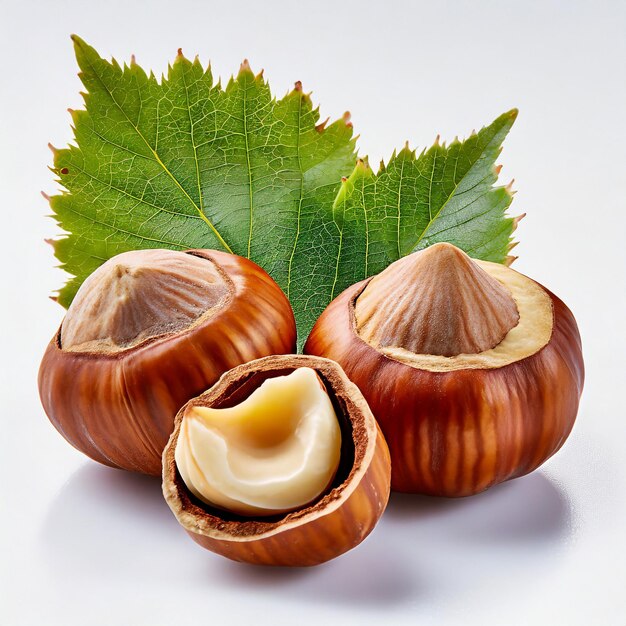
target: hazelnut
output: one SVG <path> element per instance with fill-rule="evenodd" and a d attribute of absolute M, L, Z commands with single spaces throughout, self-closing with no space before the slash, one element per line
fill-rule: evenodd
<path fill-rule="evenodd" d="M 532 472 L 560 448 L 573 427 L 583 386 L 584 372 L 580 338 L 575 319 L 565 304 L 541 285 L 503 265 L 472 259 L 451 244 L 440 243 L 396 261 L 380 274 L 349 287 L 332 302 L 317 321 L 305 345 L 305 352 L 330 358 L 341 364 L 349 378 L 361 389 L 388 440 L 392 461 L 392 488 L 401 491 L 448 496 L 472 495 L 502 481 Z"/>
<path fill-rule="evenodd" d="M 189 401 L 176 416 L 174 430 L 163 454 L 163 493 L 171 509 L 187 533 L 203 547 L 234 560 L 263 565 L 310 566 L 330 560 L 358 545 L 371 532 L 387 505 L 390 487 L 390 463 L 387 445 L 362 394 L 335 362 L 323 358 L 299 355 L 266 356 L 228 371 L 210 390 Z"/>
<path fill-rule="evenodd" d="M 107 261 L 83 283 L 44 355 L 39 372 L 39 390 L 43 406 L 51 422 L 70 443 L 90 457 L 106 465 L 154 475 L 161 475 L 161 455 L 173 427 L 173 419 L 180 406 L 215 382 L 223 372 L 238 364 L 269 354 L 294 352 L 296 331 L 293 314 L 287 298 L 265 271 L 247 259 L 219 251 L 193 250 L 182 252 L 167 250 L 140 250 L 121 254 Z"/>

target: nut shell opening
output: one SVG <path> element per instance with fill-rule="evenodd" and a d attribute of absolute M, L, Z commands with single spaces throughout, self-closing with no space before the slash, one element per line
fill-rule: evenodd
<path fill-rule="evenodd" d="M 355 546 L 369 533 L 384 510 L 389 496 L 390 464 L 387 447 L 370 410 L 362 395 L 336 363 L 324 358 L 299 355 L 282 355 L 267 357 L 242 365 L 226 373 L 215 386 L 183 407 L 176 418 L 174 431 L 163 454 L 163 489 L 166 500 L 181 524 L 198 543 L 211 550 L 233 559 L 263 564 L 284 565 L 313 565 L 335 557 Z M 188 406 L 232 407 L 240 403 L 269 378 L 288 374 L 298 367 L 310 367 L 315 370 L 325 387 L 337 415 L 342 433 L 341 454 L 339 466 L 331 486 L 315 500 L 298 510 L 269 517 L 250 518 L 212 507 L 192 495 L 177 470 L 174 453 L 184 412 Z"/>

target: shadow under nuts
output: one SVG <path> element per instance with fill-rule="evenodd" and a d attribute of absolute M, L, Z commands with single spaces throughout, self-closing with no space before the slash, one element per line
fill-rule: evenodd
<path fill-rule="evenodd" d="M 332 302 L 317 321 L 305 345 L 305 353 L 331 358 L 341 364 L 349 378 L 361 389 L 385 435 L 392 457 L 392 488 L 399 491 L 448 496 L 472 495 L 500 482 L 526 474 L 539 466 L 561 447 L 574 425 L 584 378 L 581 342 L 575 319 L 564 303 L 541 285 L 501 264 L 474 260 L 451 244 L 440 243 L 398 260 L 376 276 L 349 287 Z"/>
<path fill-rule="evenodd" d="M 337 364 L 325 358 L 297 355 L 270 356 L 239 366 L 226 373 L 211 389 L 186 404 L 176 417 L 174 430 L 163 456 L 163 493 L 180 524 L 200 546 L 231 559 L 260 565 L 311 566 L 330 560 L 355 547 L 372 531 L 387 505 L 390 488 L 390 461 L 387 445 L 363 396 Z"/>
<path fill-rule="evenodd" d="M 39 370 L 39 388 L 43 407 L 54 426 L 75 447 L 93 459 L 109 466 L 155 475 L 161 475 L 161 456 L 173 427 L 174 416 L 183 404 L 216 382 L 222 373 L 239 364 L 267 355 L 294 352 L 297 330 L 290 304 L 281 290 L 265 271 L 247 259 L 223 252 L 208 250 L 175 251 L 155 249 L 123 253 L 105 262 L 81 286 L 60 327 L 48 346 Z"/>

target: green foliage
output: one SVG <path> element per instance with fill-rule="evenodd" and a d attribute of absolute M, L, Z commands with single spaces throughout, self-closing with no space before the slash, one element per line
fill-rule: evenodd
<path fill-rule="evenodd" d="M 452 243 L 475 258 L 503 263 L 513 260 L 506 255 L 511 248 L 511 235 L 518 219 L 505 217 L 512 198 L 510 187 L 493 187 L 497 179 L 496 159 L 501 151 L 501 145 L 516 118 L 517 111 L 513 110 L 500 116 L 490 125 L 462 142 L 456 139 L 447 147 L 438 143 L 418 156 L 406 145 L 398 154 L 394 153 L 386 167 L 382 162 L 378 174 L 374 174 L 366 160 L 359 160 L 352 174 L 343 184 L 334 204 L 335 221 L 343 236 L 343 245 L 338 264 L 340 277 L 335 293 L 368 276 L 378 273 L 388 265 L 401 257 L 441 241 Z"/>
<path fill-rule="evenodd" d="M 161 82 L 132 61 L 129 66 L 107 61 L 78 37 L 73 37 L 81 79 L 85 87 L 85 110 L 72 112 L 76 145 L 54 152 L 54 170 L 66 191 L 49 199 L 54 215 L 67 234 L 53 243 L 63 268 L 74 276 L 59 292 L 58 301 L 67 308 L 84 279 L 104 261 L 124 251 L 141 248 L 218 248 L 251 258 L 269 272 L 293 302 L 301 345 L 320 312 L 343 288 L 384 268 L 393 260 L 438 241 L 450 241 L 477 258 L 505 262 L 516 221 L 504 215 L 512 199 L 508 188 L 493 186 L 498 175 L 494 163 L 517 112 L 511 111 L 462 143 L 456 140 L 448 147 L 437 145 L 417 156 L 406 147 L 375 175 L 363 159 L 355 164 L 355 142 L 347 116 L 326 126 L 300 85 L 280 100 L 273 98 L 267 83 L 245 63 L 224 88 L 214 80 L 210 69 L 179 54 Z"/>

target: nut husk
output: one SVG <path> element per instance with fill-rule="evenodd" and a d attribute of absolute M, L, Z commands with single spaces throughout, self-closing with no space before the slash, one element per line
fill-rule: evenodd
<path fill-rule="evenodd" d="M 223 252 L 210 250 L 191 250 L 186 254 L 213 264 L 228 288 L 228 292 L 207 315 L 200 317 L 187 326 L 148 337 L 127 347 L 105 345 L 99 342 L 76 349 L 64 349 L 61 327 L 47 347 L 39 372 L 39 388 L 42 404 L 51 422 L 72 445 L 93 459 L 105 465 L 160 476 L 162 451 L 172 430 L 174 417 L 180 406 L 215 382 L 222 373 L 239 364 L 268 354 L 292 352 L 295 348 L 296 328 L 290 304 L 282 291 L 266 272 L 249 260 Z"/>
<path fill-rule="evenodd" d="M 501 279 L 504 275 L 542 292 L 549 314 L 546 342 L 533 353 L 501 363 L 480 364 L 481 354 L 463 354 L 451 357 L 413 354 L 402 348 L 371 345 L 359 334 L 355 312 L 359 299 L 372 279 L 367 279 L 347 289 L 328 306 L 316 323 L 305 345 L 305 352 L 333 359 L 340 363 L 348 376 L 363 392 L 386 437 L 392 457 L 392 489 L 399 491 L 445 496 L 463 496 L 475 494 L 497 483 L 529 473 L 538 467 L 561 447 L 573 427 L 583 386 L 584 372 L 580 336 L 573 314 L 560 299 L 539 284 L 501 265 L 482 262 L 480 266 Z M 380 302 L 380 317 L 392 316 L 397 303 L 389 299 Z M 444 276 L 439 288 L 447 287 Z M 409 280 L 405 288 L 412 289 Z"/>
<path fill-rule="evenodd" d="M 357 387 L 350 382 L 339 365 L 327 359 L 300 355 L 277 355 L 263 358 L 239 366 L 228 372 L 209 390 L 191 401 L 177 413 L 173 432 L 163 454 L 163 493 L 175 516 L 193 540 L 205 548 L 233 560 L 256 564 L 282 566 L 310 566 L 322 563 L 338 556 L 356 546 L 371 532 L 387 505 L 390 487 L 390 464 L 388 448 L 369 407 Z M 209 506 L 193 496 L 184 483 L 176 467 L 175 449 L 184 412 L 190 406 L 226 407 L 238 404 L 270 377 L 287 374 L 299 367 L 310 367 L 316 371 L 331 398 L 342 429 L 342 448 L 339 468 L 332 486 L 314 502 L 298 510 L 268 518 L 246 518 Z"/>

